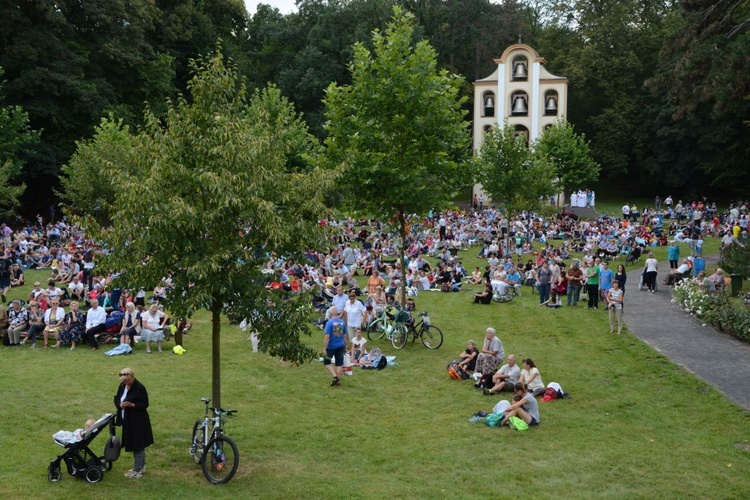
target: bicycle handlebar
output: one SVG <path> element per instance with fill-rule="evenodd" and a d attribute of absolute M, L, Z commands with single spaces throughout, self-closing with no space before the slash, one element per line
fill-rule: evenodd
<path fill-rule="evenodd" d="M 210 408 L 210 410 L 219 415 L 223 413 L 224 414 L 228 416 L 230 416 L 237 412 L 237 410 L 227 410 L 219 408 Z"/>

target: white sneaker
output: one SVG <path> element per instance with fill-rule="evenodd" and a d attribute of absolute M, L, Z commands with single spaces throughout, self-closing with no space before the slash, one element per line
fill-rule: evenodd
<path fill-rule="evenodd" d="M 479 381 L 481 379 L 482 375 L 480 372 L 475 372 L 472 376 L 472 377 L 475 381 Z"/>
<path fill-rule="evenodd" d="M 128 470 L 125 474 L 126 479 L 127 478 L 140 478 L 145 472 L 145 466 L 141 471 L 137 471 L 133 469 Z"/>

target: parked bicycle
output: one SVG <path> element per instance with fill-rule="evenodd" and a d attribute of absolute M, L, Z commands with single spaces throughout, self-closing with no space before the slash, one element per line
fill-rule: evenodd
<path fill-rule="evenodd" d="M 436 326 L 432 325 L 429 315 L 427 311 L 419 313 L 420 320 L 416 324 L 412 321 L 407 323 L 401 323 L 406 327 L 403 329 L 399 329 L 395 331 L 391 338 L 392 345 L 398 349 L 404 348 L 409 339 L 409 334 L 413 343 L 418 337 L 426 348 L 437 349 L 443 344 L 443 332 Z"/>
<path fill-rule="evenodd" d="M 237 446 L 232 440 L 224 435 L 223 425 L 228 417 L 234 414 L 237 410 L 226 410 L 219 408 L 209 408 L 210 398 L 204 398 L 200 399 L 205 405 L 205 414 L 203 419 L 196 420 L 193 428 L 191 445 L 189 451 L 196 464 L 201 464 L 204 475 L 212 483 L 218 484 L 225 483 L 232 479 L 237 470 L 239 462 L 239 455 Z M 209 417 L 209 411 L 210 410 L 217 416 Z"/>
<path fill-rule="evenodd" d="M 399 335 L 407 330 L 406 321 L 411 318 L 407 313 L 400 311 L 394 316 L 383 311 L 378 317 L 366 326 L 367 336 L 369 340 L 378 340 L 385 337 L 390 341 L 394 335 Z"/>

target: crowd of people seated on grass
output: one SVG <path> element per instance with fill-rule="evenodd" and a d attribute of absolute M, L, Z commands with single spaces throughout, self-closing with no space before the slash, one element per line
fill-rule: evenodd
<path fill-rule="evenodd" d="M 15 299 L 8 309 L 0 305 L 0 331 L 5 345 L 14 346 L 27 344 L 34 349 L 38 340 L 43 340 L 44 348 L 58 348 L 65 346 L 74 349 L 84 344 L 95 351 L 103 343 L 120 342 L 131 343 L 144 340 L 148 351 L 153 341 L 160 352 L 164 334 L 169 335 L 170 319 L 162 307 L 172 283 L 166 278 L 154 287 L 151 297 L 142 289 L 131 291 L 113 288 L 112 279 L 117 276 L 96 274 L 96 258 L 100 250 L 98 246 L 87 240 L 79 229 L 62 221 L 55 224 L 27 225 L 15 232 L 6 223 L 0 226 L 3 250 L 0 263 L 0 299 L 5 302 L 8 288 L 25 286 L 24 269 L 50 269 L 50 275 L 45 287 L 37 280 L 24 299 Z"/>
<path fill-rule="evenodd" d="M 308 250 L 306 262 L 290 262 L 270 254 L 265 271 L 269 273 L 269 284 L 293 292 L 317 288 L 333 297 L 337 287 L 366 294 L 373 309 L 385 307 L 388 296 L 396 295 L 401 286 L 415 293 L 426 290 L 462 291 L 464 282 L 486 285 L 484 291 L 471 290 L 476 302 L 487 304 L 490 294 L 520 293 L 524 284 L 539 292 L 540 304 L 556 307 L 564 295 L 568 304 L 577 305 L 581 288 L 588 289 L 588 306 L 596 309 L 608 290 L 598 282 L 604 264 L 621 258 L 637 262 L 651 245 L 667 245 L 670 240 L 691 242 L 691 253 L 700 255 L 702 235 L 722 236 L 722 245 L 747 242 L 748 202 L 733 203 L 724 213 L 706 202 L 668 203 L 639 211 L 639 217 L 601 217 L 595 220 L 584 220 L 564 211 L 551 219 L 525 212 L 509 217 L 491 206 L 467 212 L 455 210 L 423 217 L 409 216 L 404 262 L 399 259 L 399 238 L 393 228 L 379 221 L 346 219 L 322 221 L 335 230 L 331 248 Z M 162 303 L 166 299 L 170 286 L 168 280 L 155 286 L 151 295 L 144 289 L 112 290 L 111 277 L 97 274 L 96 259 L 100 249 L 77 228 L 63 221 L 47 224 L 38 222 L 13 229 L 6 224 L 0 226 L 3 253 L 0 259 L 0 300 L 5 301 L 10 286 L 24 286 L 24 269 L 50 269 L 50 280 L 45 288 L 37 282 L 27 298 L 46 314 L 54 297 L 60 306 L 69 307 L 74 300 L 83 314 L 90 309 L 94 297 L 106 314 L 125 311 L 130 301 L 142 314 L 148 300 Z M 487 263 L 484 269 L 475 268 L 470 274 L 462 263 L 459 252 L 473 246 Z M 357 276 L 368 278 L 366 288 L 360 289 Z M 572 253 L 582 253 L 582 259 L 570 262 Z M 32 305 L 20 305 L 28 315 Z"/>
<path fill-rule="evenodd" d="M 270 272 L 281 270 L 279 282 L 291 290 L 295 277 L 303 281 L 294 288 L 300 289 L 318 286 L 331 288 L 335 280 L 349 287 L 357 286 L 355 276 L 370 276 L 375 269 L 387 282 L 388 289 L 417 286 L 420 290 L 433 289 L 460 290 L 461 281 L 470 280 L 474 285 L 479 282 L 476 269 L 469 275 L 457 255 L 458 251 L 477 244 L 479 257 L 486 258 L 495 275 L 500 260 L 508 256 L 519 257 L 537 251 L 531 265 L 524 265 L 522 275 L 525 283 L 534 278 L 528 272 L 539 267 L 539 258 L 562 263 L 575 252 L 607 261 L 622 258 L 637 262 L 646 254 L 649 247 L 668 244 L 669 240 L 697 242 L 702 235 L 726 231 L 732 223 L 740 229 L 747 226 L 746 206 L 744 202 L 721 213 L 701 201 L 684 205 L 685 223 L 676 217 L 674 204 L 659 208 L 644 208 L 636 219 L 630 212 L 626 218 L 603 216 L 596 220 L 583 220 L 565 211 L 549 219 L 525 212 L 510 218 L 491 207 L 469 212 L 452 211 L 426 218 L 413 216 L 408 219 L 408 238 L 405 244 L 405 260 L 402 264 L 398 258 L 398 237 L 388 226 L 376 221 L 351 219 L 324 222 L 336 229 L 335 246 L 323 252 L 308 251 L 310 262 L 303 265 L 291 264 L 273 258 L 269 260 L 268 268 Z M 438 263 L 431 265 L 425 257 L 433 258 Z M 675 220 L 667 220 L 672 215 Z"/>

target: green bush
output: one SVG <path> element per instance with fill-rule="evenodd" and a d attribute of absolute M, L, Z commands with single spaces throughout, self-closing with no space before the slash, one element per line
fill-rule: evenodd
<path fill-rule="evenodd" d="M 684 280 L 675 287 L 674 294 L 675 300 L 687 311 L 720 330 L 746 342 L 750 342 L 750 308 L 743 305 L 737 305 L 732 301 L 728 290 L 716 293 L 709 293 L 705 288 L 700 286 L 695 280 Z"/>

